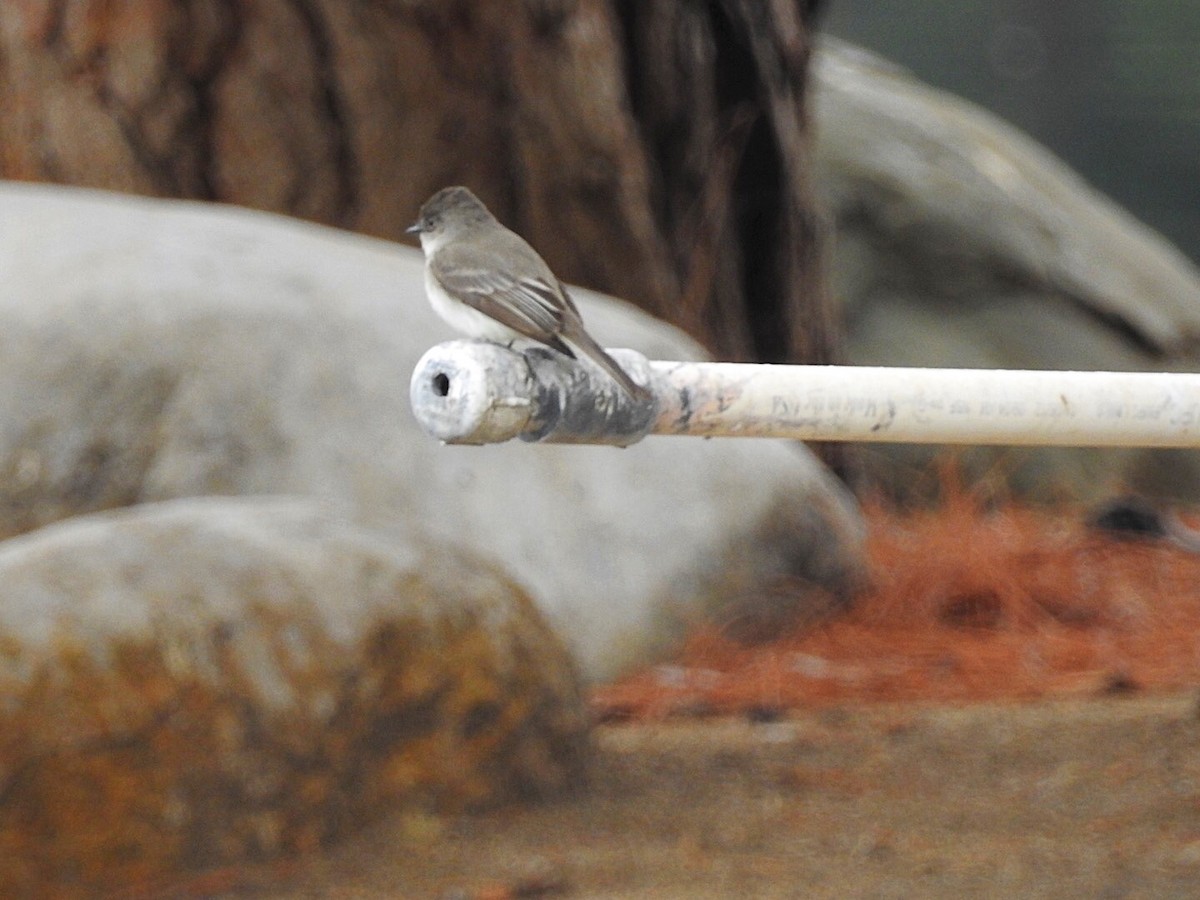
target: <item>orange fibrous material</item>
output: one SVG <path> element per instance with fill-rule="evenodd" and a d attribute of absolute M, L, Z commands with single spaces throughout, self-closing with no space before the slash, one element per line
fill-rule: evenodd
<path fill-rule="evenodd" d="M 1087 528 L 1078 510 L 1044 511 L 1010 505 L 990 510 L 963 491 L 954 492 L 933 511 L 900 512 L 877 503 L 868 507 L 870 584 L 849 612 L 815 625 L 809 623 L 761 644 L 742 644 L 712 627 L 693 634 L 675 660 L 594 691 L 593 706 L 601 718 L 643 718 L 679 713 L 781 712 L 789 708 L 878 701 L 989 701 L 1069 694 L 1113 694 L 1142 689 L 1172 689 L 1200 683 L 1200 556 L 1161 540 L 1124 540 Z"/>

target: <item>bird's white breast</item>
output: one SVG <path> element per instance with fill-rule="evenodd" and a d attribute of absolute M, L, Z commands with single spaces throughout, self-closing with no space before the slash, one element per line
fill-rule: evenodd
<path fill-rule="evenodd" d="M 425 282 L 426 292 L 432 307 L 439 317 L 457 331 L 467 336 L 502 343 L 507 343 L 521 337 L 519 333 L 449 295 L 436 280 L 426 265 L 425 274 Z"/>

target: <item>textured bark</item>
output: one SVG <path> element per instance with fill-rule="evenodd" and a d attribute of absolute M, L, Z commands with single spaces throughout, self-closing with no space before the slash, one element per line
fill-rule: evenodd
<path fill-rule="evenodd" d="M 805 5 L 797 0 L 723 0 L 705 3 L 665 0 L 415 0 L 7 0 L 0 8 L 0 176 L 222 201 L 275 210 L 398 240 L 423 198 L 447 183 L 469 184 L 510 224 L 534 243 L 563 278 L 621 295 L 691 331 L 723 358 L 829 362 L 838 344 L 821 268 L 821 233 L 806 181 L 810 161 L 803 94 L 809 47 Z"/>
<path fill-rule="evenodd" d="M 837 343 L 821 265 L 821 231 L 806 177 L 810 166 L 804 92 L 810 45 L 803 5 L 787 0 L 726 0 L 708 5 L 667 0 L 624 0 L 620 11 L 630 49 L 629 91 L 661 189 L 662 220 L 683 285 L 678 320 L 724 357 L 779 361 L 832 362 Z"/>

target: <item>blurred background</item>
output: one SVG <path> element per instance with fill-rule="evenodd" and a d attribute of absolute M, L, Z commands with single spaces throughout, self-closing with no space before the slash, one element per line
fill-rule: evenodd
<path fill-rule="evenodd" d="M 747 718 L 771 726 L 836 683 L 874 700 L 980 699 L 982 684 L 1011 696 L 1108 696 L 1199 682 L 1200 559 L 1160 542 L 1107 543 L 1083 523 L 1128 519 L 1144 535 L 1194 539 L 1182 502 L 1200 503 L 1200 454 L 1187 450 L 977 447 L 946 464 L 941 447 L 820 444 L 842 484 L 798 448 L 750 441 L 648 442 L 627 452 L 520 447 L 444 450 L 416 427 L 404 388 L 420 355 L 445 336 L 427 308 L 419 252 L 219 206 L 254 208 L 399 242 L 426 197 L 447 184 L 467 184 L 544 255 L 559 278 L 628 300 L 732 361 L 1200 372 L 1200 139 L 1200 4 L 1194 0 L 927 0 L 903 5 L 851 0 L 304 0 L 2 0 L 0 13 L 0 511 L 0 576 L 0 896 L 169 895 L 139 887 L 208 867 L 233 879 L 244 862 L 287 853 L 339 885 L 302 893 L 391 897 L 435 848 L 463 848 L 429 896 L 588 895 L 570 871 L 538 875 L 545 841 L 600 852 L 606 891 L 635 864 L 669 881 L 670 863 L 731 873 L 721 896 L 782 892 L 795 852 L 889 880 L 827 893 L 864 896 L 932 867 L 971 878 L 942 897 L 1005 880 L 1013 894 L 1097 896 L 1142 883 L 1153 896 L 1192 895 L 1200 874 L 1199 777 L 1174 766 L 1197 742 L 1196 704 L 1134 718 L 1127 698 L 1103 738 L 1039 712 L 1036 729 L 929 726 L 923 711 L 875 731 L 820 718 L 789 742 L 702 746 L 691 762 L 616 744 L 614 774 L 579 818 L 533 820 L 535 851 L 512 844 L 507 812 L 494 832 L 440 826 L 441 812 L 577 783 L 593 715 L 580 680 L 643 668 L 648 703 L 692 716 L 728 709 L 693 686 L 744 691 Z M 683 336 L 608 304 L 613 342 L 675 360 L 696 350 Z M 385 811 L 407 814 L 332 866 L 314 851 Z M 929 855 L 965 824 L 974 836 L 999 828 L 988 859 Z M 529 859 L 537 878 L 468 893 L 453 887 L 473 863 L 489 879 Z M 1095 802 L 1129 801 L 1112 819 L 1110 867 L 1096 866 Z M 693 621 L 714 625 L 673 665 L 647 670 Z M 861 793 L 901 812 L 863 843 Z M 912 80 L 839 40 L 809 54 L 819 27 L 908 67 Z M 1087 840 L 1046 858 L 1040 835 L 1065 823 Z M 200 884 L 178 896 L 283 894 Z M 1005 510 L 1009 496 L 1054 505 L 1049 513 Z M 1012 786 L 1053 779 L 1052 804 Z M 607 704 L 612 719 L 641 709 L 629 693 Z M 1069 852 L 1094 881 L 1070 890 Z M 1107 199 L 1108 195 L 1182 248 L 1186 258 Z M 892 513 L 940 495 L 943 512 Z M 984 793 L 940 773 L 968 767 Z M 1068 160 L 1094 189 L 1006 121 Z M 958 802 L 968 795 L 983 813 L 973 825 Z M 1129 417 L 1176 415 L 1170 403 Z M 1013 883 L 1014 857 L 1032 874 Z"/>
<path fill-rule="evenodd" d="M 983 105 L 1029 133 L 1064 158 L 1096 186 L 1176 243 L 1193 261 L 1200 261 L 1200 4 L 1170 0 L 1065 0 L 1049 4 L 1035 0 L 926 0 L 919 4 L 882 4 L 868 0 L 832 0 L 822 17 L 822 30 L 866 47 L 906 67 L 923 80 Z"/>

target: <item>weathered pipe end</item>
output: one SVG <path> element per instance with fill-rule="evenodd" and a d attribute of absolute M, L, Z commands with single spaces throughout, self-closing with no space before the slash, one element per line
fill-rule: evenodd
<path fill-rule="evenodd" d="M 536 345 L 514 348 L 483 341 L 455 340 L 432 347 L 419 361 L 411 378 L 410 395 L 414 415 L 426 433 L 448 444 L 495 444 L 516 438 L 533 442 L 606 444 L 625 447 L 642 439 L 652 428 L 657 414 L 657 401 L 631 398 L 600 369 Z M 642 385 L 651 382 L 651 369 L 645 357 L 628 350 L 614 350 L 611 355 Z"/>

